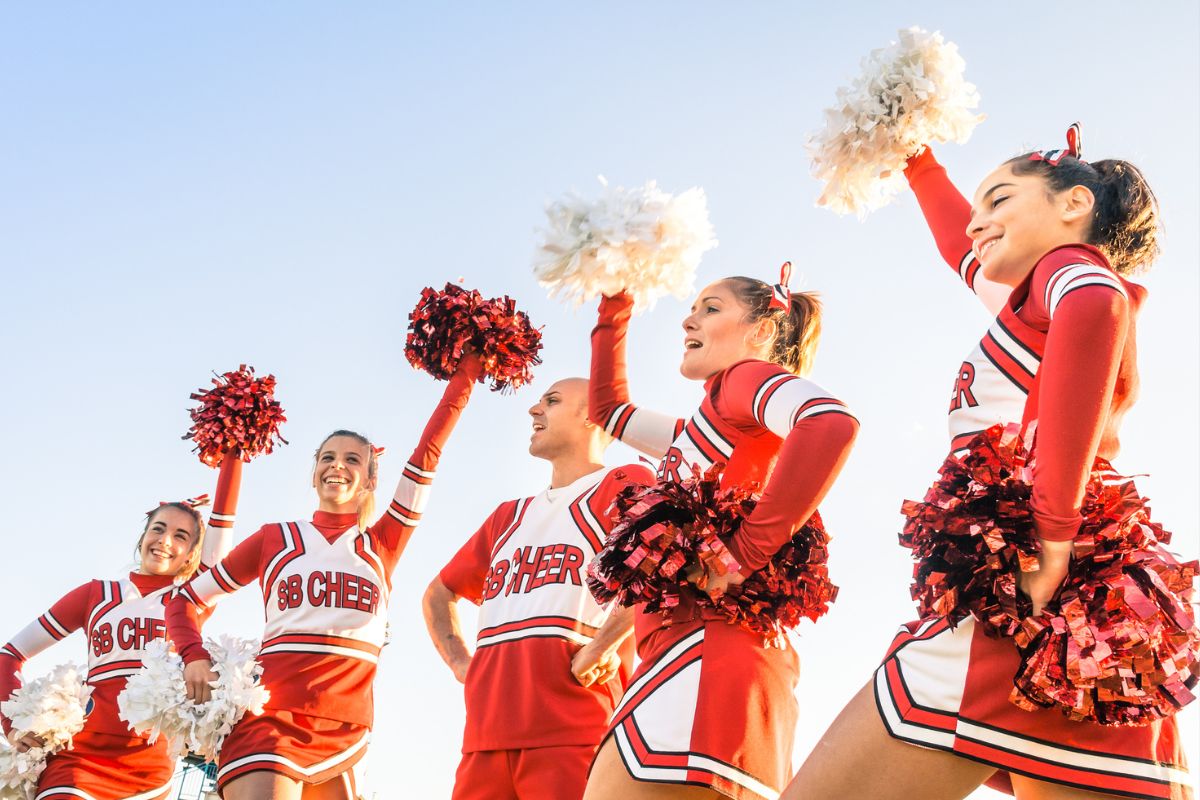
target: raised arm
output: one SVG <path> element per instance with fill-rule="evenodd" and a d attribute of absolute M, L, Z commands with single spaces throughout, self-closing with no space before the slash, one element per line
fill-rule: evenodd
<path fill-rule="evenodd" d="M 240 491 L 242 471 L 242 460 L 227 454 L 220 465 L 212 510 L 209 516 L 201 561 L 202 565 L 210 568 L 228 555 L 232 548 L 232 533 Z"/>
<path fill-rule="evenodd" d="M 847 458 L 857 434 L 858 423 L 843 403 L 812 382 L 787 373 L 773 365 L 758 362 L 745 364 L 732 369 L 726 381 L 734 385 L 727 390 L 731 415 L 751 417 L 755 423 L 784 439 L 776 465 L 755 509 L 733 538 L 730 548 L 741 566 L 741 575 L 747 575 L 763 567 L 775 553 L 811 516 L 834 483 Z"/>
<path fill-rule="evenodd" d="M 14 691 L 22 685 L 20 672 L 25 661 L 43 651 L 85 625 L 96 582 L 92 581 L 76 588 L 58 600 L 44 613 L 13 637 L 0 650 L 0 701 L 8 700 Z M 6 736 L 11 730 L 10 720 L 0 713 L 0 726 Z"/>
<path fill-rule="evenodd" d="M 404 468 L 392 501 L 387 510 L 369 530 L 386 570 L 390 574 L 416 528 L 429 498 L 430 489 L 442 451 L 468 402 L 474 385 L 482 372 L 482 364 L 477 355 L 469 354 L 462 358 L 459 368 L 447 384 L 442 397 L 429 419 L 417 445 Z"/>
<path fill-rule="evenodd" d="M 595 424 L 603 426 L 609 434 L 634 448 L 655 458 L 663 457 L 682 428 L 682 420 L 636 407 L 629 400 L 626 365 L 626 336 L 634 301 L 624 293 L 611 297 L 601 297 L 599 319 L 592 333 L 592 350 L 589 389 L 589 417 Z"/>
<path fill-rule="evenodd" d="M 991 314 L 997 314 L 1010 293 L 1008 287 L 986 280 L 981 273 L 980 265 L 972 250 L 972 243 L 966 231 L 971 215 L 970 203 L 962 195 L 949 179 L 945 169 L 935 158 L 930 148 L 926 147 L 923 151 L 909 159 L 905 175 L 917 199 L 941 256 L 960 278 L 979 298 Z"/>

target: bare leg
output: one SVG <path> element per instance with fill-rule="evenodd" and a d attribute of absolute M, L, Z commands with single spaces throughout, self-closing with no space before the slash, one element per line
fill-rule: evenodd
<path fill-rule="evenodd" d="M 602 746 L 595 759 L 584 795 L 584 800 L 710 800 L 723 797 L 719 793 L 703 787 L 638 781 L 630 776 L 622 760 L 611 735 Z"/>
<path fill-rule="evenodd" d="M 222 791 L 223 800 L 301 800 L 302 784 L 281 774 L 267 771 L 254 771 L 239 777 L 229 782 Z"/>
<path fill-rule="evenodd" d="M 1033 779 L 1022 775 L 1010 774 L 1015 794 L 1017 800 L 1119 800 L 1118 796 L 1065 786 Z"/>
<path fill-rule="evenodd" d="M 918 747 L 890 737 L 876 708 L 872 682 L 868 682 L 843 710 L 818 743 L 782 796 L 780 800 L 842 800 L 846 798 L 871 798 L 875 800 L 960 800 L 971 793 L 995 772 L 995 768 L 944 752 Z"/>
<path fill-rule="evenodd" d="M 355 800 L 356 796 L 352 770 L 348 770 L 335 777 L 319 784 L 303 786 L 302 800 Z"/>

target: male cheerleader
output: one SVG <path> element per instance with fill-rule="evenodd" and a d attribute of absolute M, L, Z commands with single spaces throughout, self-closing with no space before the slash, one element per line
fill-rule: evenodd
<path fill-rule="evenodd" d="M 550 487 L 533 496 L 501 503 L 433 581 L 424 595 L 424 613 L 430 635 L 442 658 L 465 687 L 466 717 L 462 757 L 451 800 L 569 800 L 582 797 L 591 760 L 631 671 L 633 611 L 624 608 L 610 612 L 596 603 L 586 588 L 586 567 L 605 540 L 612 524 L 606 513 L 618 491 L 627 483 L 651 483 L 654 475 L 643 465 L 604 468 L 601 456 L 612 438 L 588 419 L 588 381 L 572 377 L 554 383 L 529 411 L 533 425 L 529 453 L 552 464 Z M 481 605 L 474 655 L 464 642 L 455 604 L 461 597 Z"/>

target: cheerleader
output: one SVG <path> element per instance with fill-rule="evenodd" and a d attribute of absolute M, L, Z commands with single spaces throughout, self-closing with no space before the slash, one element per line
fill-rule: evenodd
<path fill-rule="evenodd" d="M 1036 614 L 1050 599 L 1067 572 L 1086 482 L 1096 455 L 1110 460 L 1117 453 L 1120 422 L 1137 394 L 1135 322 L 1147 291 L 1126 277 L 1149 266 L 1157 252 L 1157 202 L 1140 172 L 1125 160 L 1086 162 L 1080 156 L 1078 127 L 1072 127 L 1065 150 L 1034 152 L 1004 162 L 983 181 L 970 204 L 958 193 L 928 149 L 909 160 L 907 175 L 943 256 L 977 294 L 983 280 L 1011 290 L 990 329 L 960 368 L 950 401 L 951 450 L 963 449 L 975 434 L 996 423 L 1036 422 L 1036 452 L 1031 505 L 1042 549 L 1039 569 L 1019 576 Z M 1189 781 L 1174 718 L 1139 727 L 1107 727 L 1087 721 L 1071 721 L 1055 709 L 1024 711 L 1008 701 L 1020 658 L 1012 640 L 987 638 L 970 616 L 952 629 L 945 618 L 929 618 L 903 626 L 875 675 L 832 724 L 785 794 L 786 798 L 962 798 L 984 782 L 1022 798 L 1190 797 Z"/>
<path fill-rule="evenodd" d="M 87 682 L 92 688 L 86 722 L 70 748 L 50 755 L 38 783 L 36 800 L 158 800 L 169 792 L 176 765 L 163 738 L 151 745 L 119 718 L 117 699 L 129 676 L 140 670 L 143 651 L 150 642 L 166 637 L 165 606 L 176 585 L 219 561 L 230 549 L 231 532 L 240 484 L 241 461 L 226 457 L 221 466 L 214 511 L 207 529 L 197 507 L 207 503 L 207 496 L 187 501 L 163 503 L 148 513 L 137 546 L 138 568 L 122 580 L 91 580 L 68 593 L 0 649 L 0 698 L 7 699 L 19 685 L 22 663 L 79 629 L 85 630 L 88 646 Z M 42 744 L 36 735 L 27 733 L 12 742 L 21 751 Z M 11 721 L 0 716 L 5 733 L 12 738 Z"/>
<path fill-rule="evenodd" d="M 842 403 L 805 377 L 818 344 L 821 307 L 813 294 L 788 291 L 786 269 L 781 283 L 774 286 L 748 277 L 729 277 L 703 289 L 685 320 L 681 374 L 705 384 L 705 398 L 690 419 L 676 419 L 633 406 L 628 399 L 624 341 L 633 303 L 625 294 L 602 298 L 593 344 L 590 415 L 615 437 L 659 460 L 658 478 L 679 480 L 718 463 L 725 465 L 724 481 L 764 486 L 759 504 L 730 543 L 741 572 L 705 576 L 706 590 L 715 595 L 762 567 L 813 513 L 841 470 L 857 432 L 857 422 Z M 686 599 L 669 618 L 638 608 L 634 631 L 641 662 L 612 718 L 588 782 L 585 800 L 685 797 L 775 798 L 790 776 L 790 755 L 798 711 L 794 695 L 800 665 L 792 647 L 765 647 L 761 637 Z"/>
<path fill-rule="evenodd" d="M 341 429 L 327 436 L 315 453 L 312 481 L 319 505 L 311 520 L 266 525 L 242 542 L 209 572 L 185 583 L 167 609 L 167 627 L 184 662 L 188 697 L 195 702 L 207 701 L 215 674 L 199 634 L 195 617 L 225 596 L 257 580 L 263 593 L 266 621 L 260 658 L 263 685 L 271 692 L 263 715 L 244 717 L 226 737 L 219 760 L 218 788 L 226 800 L 355 798 L 352 767 L 364 755 L 373 718 L 372 686 L 380 651 L 385 643 L 390 577 L 422 514 L 441 451 L 467 402 L 482 367 L 479 357 L 466 355 L 449 383 L 404 471 L 388 511 L 373 524 L 373 492 L 376 486 L 379 451 L 362 435 Z"/>

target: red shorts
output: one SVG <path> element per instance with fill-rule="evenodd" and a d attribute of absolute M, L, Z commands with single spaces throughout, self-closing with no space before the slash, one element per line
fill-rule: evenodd
<path fill-rule="evenodd" d="M 791 755 L 799 708 L 794 695 L 799 673 L 798 657 L 790 645 L 784 649 L 763 647 L 761 636 L 722 621 L 694 622 L 657 629 L 638 648 L 643 658 L 613 716 L 609 732 L 630 775 L 639 781 L 706 786 L 737 800 L 775 800 L 791 778 Z"/>
<path fill-rule="evenodd" d="M 877 707 L 891 736 L 927 748 L 943 750 L 1031 778 L 1103 793 L 1136 798 L 1172 798 L 1193 796 L 1176 722 L 1173 718 L 1144 726 L 1109 726 L 1069 720 L 1056 709 L 1022 710 L 1008 700 L 1019 665 L 1019 653 L 1011 640 L 989 638 L 968 618 L 952 630 L 944 618 L 934 618 L 902 626 L 874 680 Z"/>
<path fill-rule="evenodd" d="M 245 716 L 231 731 L 223 744 L 219 759 L 218 788 L 222 790 L 232 780 L 253 771 L 268 771 L 281 774 L 306 784 L 320 784 L 344 774 L 348 792 L 354 789 L 351 768 L 366 752 L 370 729 L 364 726 L 268 708 L 261 716 Z"/>
<path fill-rule="evenodd" d="M 456 774 L 452 800 L 581 800 L 586 785 L 589 768 L 596 750 L 595 746 L 557 746 L 511 750 L 478 751 L 464 754 Z"/>
<path fill-rule="evenodd" d="M 49 756 L 46 767 L 39 779 L 36 800 L 151 800 L 165 797 L 170 790 L 176 763 L 169 757 L 165 739 L 161 738 L 153 745 L 147 744 L 144 739 L 103 733 L 90 733 L 85 730 L 74 737 L 72 748 Z"/>

